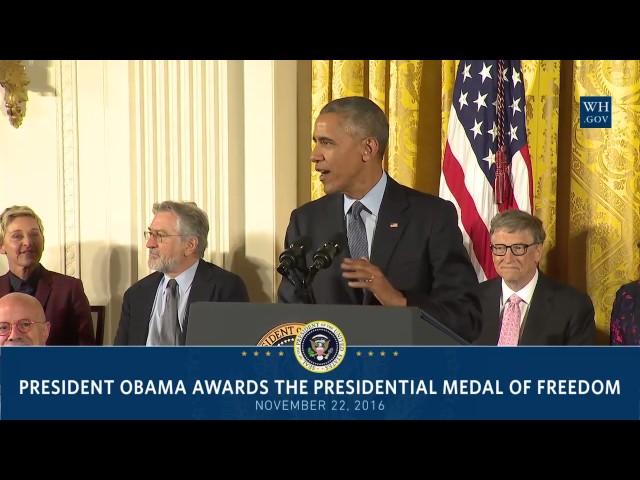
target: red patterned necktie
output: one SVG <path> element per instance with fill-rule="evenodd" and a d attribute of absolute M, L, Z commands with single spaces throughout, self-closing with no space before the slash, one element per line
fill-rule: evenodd
<path fill-rule="evenodd" d="M 503 312 L 502 325 L 498 342 L 498 345 L 507 346 L 514 346 L 518 345 L 520 326 L 521 311 L 519 305 L 523 301 L 514 293 L 510 298 Z"/>

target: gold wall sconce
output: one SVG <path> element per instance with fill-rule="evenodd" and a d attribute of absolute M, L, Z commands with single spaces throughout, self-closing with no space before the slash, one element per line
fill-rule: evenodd
<path fill-rule="evenodd" d="M 11 125 L 16 128 L 20 126 L 24 118 L 26 111 L 26 104 L 28 99 L 27 92 L 27 86 L 29 83 L 26 72 L 26 67 L 21 61 L 15 60 L 0 60 L 0 84 L 5 90 L 4 100 L 6 109 Z"/>

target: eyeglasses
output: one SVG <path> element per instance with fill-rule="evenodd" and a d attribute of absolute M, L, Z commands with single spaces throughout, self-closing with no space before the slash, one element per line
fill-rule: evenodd
<path fill-rule="evenodd" d="M 147 241 L 151 238 L 152 238 L 159 243 L 163 243 L 164 240 L 168 237 L 180 237 L 184 235 L 179 234 L 173 235 L 161 233 L 159 232 L 145 231 L 144 233 L 144 237 Z"/>
<path fill-rule="evenodd" d="M 16 232 L 9 235 L 9 240 L 13 243 L 18 244 L 23 242 L 25 238 L 24 234 L 20 232 Z M 30 242 L 34 243 L 42 239 L 42 236 L 40 232 L 31 232 L 26 235 Z"/>
<path fill-rule="evenodd" d="M 21 320 L 15 323 L 5 322 L 0 322 L 0 337 L 9 336 L 14 326 L 15 326 L 20 333 L 26 334 L 30 332 L 34 324 L 42 324 L 47 322 L 38 322 L 27 320 Z"/>
<path fill-rule="evenodd" d="M 530 246 L 538 244 L 540 242 L 534 242 L 530 244 L 514 244 L 510 245 L 500 244 L 491 244 L 490 248 L 493 254 L 497 256 L 505 256 L 509 248 L 514 256 L 522 256 L 526 254 L 527 250 Z"/>

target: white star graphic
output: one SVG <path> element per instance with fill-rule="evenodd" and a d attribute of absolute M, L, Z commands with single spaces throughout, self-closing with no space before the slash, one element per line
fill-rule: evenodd
<path fill-rule="evenodd" d="M 468 92 L 466 92 L 466 93 L 461 90 L 460 98 L 458 100 L 460 104 L 460 110 L 462 109 L 463 105 L 469 106 L 468 105 L 467 100 L 466 98 L 468 94 Z"/>
<path fill-rule="evenodd" d="M 470 129 L 470 130 L 474 132 L 474 139 L 475 139 L 477 135 L 482 135 L 481 129 L 480 128 L 483 122 L 478 123 L 474 118 L 474 123 L 475 123 L 474 127 Z"/>
<path fill-rule="evenodd" d="M 467 78 L 471 78 L 471 75 L 469 71 L 471 66 L 469 63 L 469 65 L 465 63 L 464 69 L 463 72 L 463 84 L 466 79 Z"/>
<path fill-rule="evenodd" d="M 493 65 L 491 65 L 487 66 L 483 61 L 483 68 L 481 72 L 478 74 L 482 76 L 482 83 L 481 81 L 482 85 L 487 77 L 492 79 L 492 77 L 490 73 L 490 70 Z"/>
<path fill-rule="evenodd" d="M 482 159 L 488 162 L 488 167 L 491 168 L 491 167 L 495 162 L 495 154 L 491 151 L 493 150 L 489 149 L 488 155 Z"/>
<path fill-rule="evenodd" d="M 509 135 L 511 139 L 511 141 L 518 140 L 517 133 L 516 133 L 518 126 L 516 126 L 510 125 L 510 130 Z"/>
<path fill-rule="evenodd" d="M 481 110 L 479 109 L 484 106 L 486 108 L 487 106 L 485 102 L 485 98 L 487 97 L 488 93 L 483 95 L 482 96 L 480 90 L 478 93 L 478 98 L 472 102 L 475 103 L 478 105 L 477 111 Z"/>
<path fill-rule="evenodd" d="M 520 75 L 514 68 L 513 72 L 512 77 L 514 83 L 514 87 L 516 86 L 518 82 L 521 82 Z"/>
<path fill-rule="evenodd" d="M 495 141 L 495 137 L 497 136 L 497 127 L 495 122 L 493 122 L 493 126 L 488 132 L 492 137 L 492 141 Z"/>
<path fill-rule="evenodd" d="M 519 101 L 520 103 L 521 98 L 517 98 L 519 99 L 514 99 L 512 105 L 509 107 L 513 109 L 512 115 L 515 115 L 516 110 L 517 111 L 521 112 L 521 110 L 519 106 Z"/>

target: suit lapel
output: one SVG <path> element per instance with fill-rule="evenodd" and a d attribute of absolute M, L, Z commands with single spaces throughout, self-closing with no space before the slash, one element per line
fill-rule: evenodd
<path fill-rule="evenodd" d="M 40 279 L 38 283 L 36 291 L 35 296 L 46 311 L 46 306 L 51 292 L 53 280 L 51 273 L 42 266 L 42 271 Z"/>
<path fill-rule="evenodd" d="M 206 261 L 201 260 L 196 270 L 187 303 L 189 305 L 194 302 L 201 301 L 209 301 L 213 296 L 213 291 L 215 287 L 212 281 L 208 281 L 209 277 L 206 267 Z"/>
<path fill-rule="evenodd" d="M 482 305 L 483 313 L 483 317 L 486 324 L 483 328 L 487 333 L 487 342 L 493 345 L 497 345 L 500 333 L 500 307 L 502 292 L 502 281 L 499 276 L 496 280 L 489 280 L 492 282 L 488 293 L 487 302 Z"/>
<path fill-rule="evenodd" d="M 196 270 L 187 302 L 187 306 L 185 312 L 184 327 L 181 334 L 181 344 L 184 345 L 186 341 L 186 333 L 188 325 L 190 305 L 194 302 L 205 301 L 212 301 L 214 297 L 215 284 L 211 279 L 208 271 L 206 262 L 201 259 Z"/>
<path fill-rule="evenodd" d="M 9 273 L 7 272 L 6 274 L 1 276 L 0 279 L 0 297 L 7 295 L 11 290 L 10 282 L 9 277 Z"/>
<path fill-rule="evenodd" d="M 408 204 L 406 196 L 400 187 L 392 178 L 388 176 L 384 195 L 380 207 L 372 244 L 370 262 L 380 268 L 386 276 L 388 273 L 387 268 L 394 251 L 406 227 L 409 220 L 408 209 Z M 363 304 L 379 304 L 370 291 L 365 289 Z"/>
<path fill-rule="evenodd" d="M 388 265 L 394 251 L 409 221 L 408 208 L 408 203 L 405 194 L 396 182 L 390 177 L 388 177 L 387 184 L 381 205 L 372 244 L 371 255 L 371 263 L 376 264 L 386 275 Z"/>
<path fill-rule="evenodd" d="M 546 319 L 553 318 L 552 304 L 553 296 L 553 289 L 548 288 L 547 279 L 540 271 L 538 281 L 531 299 L 531 304 L 527 313 L 521 340 L 520 344 L 540 344 L 538 337 L 539 332 L 544 330 L 544 324 Z"/>
<path fill-rule="evenodd" d="M 42 272 L 36 288 L 35 296 L 43 306 L 45 308 L 51 292 L 53 280 L 51 273 L 42 266 Z M 11 292 L 11 286 L 10 284 L 9 273 L 6 274 L 0 277 L 0 297 L 5 295 Z"/>
<path fill-rule="evenodd" d="M 344 194 L 335 194 L 329 207 L 331 211 L 336 212 L 332 215 L 326 215 L 327 220 L 326 224 L 320 229 L 328 235 L 323 241 L 329 240 L 329 237 L 339 232 L 343 233 L 346 237 L 347 233 L 346 226 L 344 208 Z M 343 247 L 342 257 L 350 257 L 350 251 L 349 251 L 348 243 Z"/>
<path fill-rule="evenodd" d="M 149 329 L 151 321 L 151 316 L 154 303 L 159 284 L 164 274 L 155 271 L 153 278 L 149 279 L 149 285 L 141 291 L 141 295 L 134 300 L 136 302 L 141 312 L 140 317 L 131 318 L 130 321 L 135 321 L 138 326 L 137 328 L 140 333 L 143 344 L 146 343 L 149 333 Z"/>

